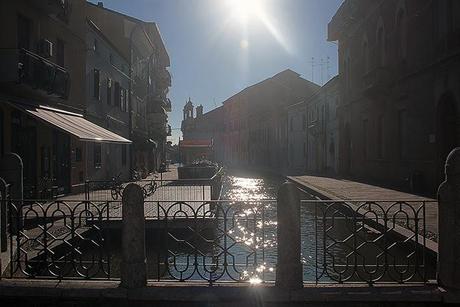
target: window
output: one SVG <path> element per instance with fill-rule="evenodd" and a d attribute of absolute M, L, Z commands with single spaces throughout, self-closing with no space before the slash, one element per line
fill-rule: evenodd
<path fill-rule="evenodd" d="M 407 119 L 407 111 L 405 110 L 400 110 L 398 116 L 398 136 L 399 154 L 401 159 L 407 159 L 408 153 L 408 133 L 407 128 L 408 130 L 407 124 L 408 126 Z"/>
<path fill-rule="evenodd" d="M 93 97 L 98 100 L 100 100 L 100 72 L 98 69 L 94 69 L 93 76 Z"/>
<path fill-rule="evenodd" d="M 121 88 L 120 93 L 121 106 L 121 110 L 125 112 L 127 111 L 127 93 L 126 89 Z"/>
<path fill-rule="evenodd" d="M 119 107 L 121 106 L 121 99 L 120 86 L 118 82 L 115 82 L 114 89 L 114 106 Z"/>
<path fill-rule="evenodd" d="M 366 160 L 368 157 L 368 120 L 366 119 L 364 120 L 363 121 L 363 155 Z"/>
<path fill-rule="evenodd" d="M 25 17 L 21 15 L 17 15 L 17 38 L 18 48 L 21 49 L 23 48 L 29 50 L 30 48 L 31 27 L 31 23 L 30 19 Z"/>
<path fill-rule="evenodd" d="M 44 178 L 48 178 L 50 174 L 50 148 L 47 146 L 42 146 L 41 149 L 41 176 Z"/>
<path fill-rule="evenodd" d="M 377 150 L 378 158 L 382 159 L 384 156 L 384 120 L 383 116 L 381 116 L 378 118 L 377 127 Z"/>
<path fill-rule="evenodd" d="M 306 115 L 304 114 L 302 114 L 302 128 L 304 132 L 306 129 Z"/>
<path fill-rule="evenodd" d="M 81 162 L 82 160 L 82 151 L 80 147 L 76 147 L 75 150 L 75 162 Z"/>
<path fill-rule="evenodd" d="M 385 42 L 385 34 L 383 26 L 380 26 L 377 32 L 377 47 L 379 58 L 379 63 L 382 68 L 385 64 L 385 47 L 386 49 Z"/>
<path fill-rule="evenodd" d="M 56 44 L 56 64 L 58 64 L 60 66 L 64 67 L 64 42 L 61 40 L 63 39 L 57 39 Z"/>
<path fill-rule="evenodd" d="M 402 60 L 406 58 L 407 43 L 407 28 L 405 14 L 404 10 L 401 9 L 398 13 L 397 17 L 396 26 L 397 51 L 397 55 L 400 60 Z"/>
<path fill-rule="evenodd" d="M 112 93 L 112 80 L 109 78 L 107 78 L 107 105 L 111 105 Z"/>
<path fill-rule="evenodd" d="M 125 166 L 127 161 L 127 146 L 126 144 L 122 144 L 122 154 L 121 158 L 122 162 L 122 165 Z"/>
<path fill-rule="evenodd" d="M 101 168 L 102 166 L 102 147 L 101 143 L 94 143 L 94 155 L 93 160 L 94 164 L 94 168 Z"/>
<path fill-rule="evenodd" d="M 98 43 L 97 39 L 94 39 L 93 44 L 93 48 L 94 52 L 97 52 L 98 50 Z"/>
<path fill-rule="evenodd" d="M 363 69 L 363 73 L 366 74 L 369 72 L 369 49 L 367 40 L 365 40 L 363 44 L 363 65 L 364 65 Z"/>

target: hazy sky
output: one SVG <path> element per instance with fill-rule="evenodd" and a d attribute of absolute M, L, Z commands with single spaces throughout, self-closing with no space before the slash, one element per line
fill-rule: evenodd
<path fill-rule="evenodd" d="M 129 0 L 105 0 L 103 6 L 148 21 L 153 21 L 158 24 L 171 60 L 172 85 L 169 96 L 172 102 L 173 109 L 169 117 L 170 124 L 174 130 L 172 140 L 176 143 L 180 134 L 180 125 L 182 118 L 182 109 L 189 95 L 196 106 L 202 104 L 206 112 L 220 105 L 226 99 L 246 87 L 271 76 L 282 70 L 289 68 L 299 73 L 308 80 L 312 79 L 311 57 L 314 57 L 317 65 L 329 58 L 329 75 L 325 63 L 323 67 L 323 84 L 337 73 L 337 46 L 327 41 L 327 25 L 343 0 Z M 321 65 L 314 67 L 314 82 L 321 83 Z"/>

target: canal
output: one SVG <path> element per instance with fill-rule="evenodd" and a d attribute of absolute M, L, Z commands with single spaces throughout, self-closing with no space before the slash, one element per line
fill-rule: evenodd
<path fill-rule="evenodd" d="M 222 199 L 238 201 L 247 201 L 250 205 L 252 201 L 271 200 L 263 203 L 264 209 L 264 232 L 254 233 L 251 234 L 257 238 L 250 238 L 247 245 L 240 248 L 233 247 L 233 253 L 235 253 L 237 258 L 242 259 L 248 255 L 252 250 L 250 245 L 253 241 L 257 247 L 255 252 L 261 254 L 263 248 L 263 256 L 255 270 L 246 272 L 252 282 L 261 279 L 268 281 L 274 281 L 275 277 L 277 256 L 276 249 L 276 214 L 277 206 L 276 201 L 278 189 L 285 182 L 285 178 L 280 176 L 268 175 L 261 175 L 260 173 L 243 171 L 235 171 L 229 170 L 223 183 Z M 303 277 L 304 281 L 315 282 L 316 270 L 315 252 L 317 243 L 315 239 L 315 230 L 314 209 L 307 206 L 301 206 L 301 234 L 302 254 L 301 259 L 304 268 L 303 273 Z M 302 199 L 314 199 L 311 195 L 302 194 Z M 257 243 L 263 239 L 265 244 L 257 246 Z M 239 230 L 246 233 L 245 229 L 240 227 Z"/>

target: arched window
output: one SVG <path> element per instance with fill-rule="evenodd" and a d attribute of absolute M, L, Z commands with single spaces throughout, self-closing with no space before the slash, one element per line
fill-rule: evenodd
<path fill-rule="evenodd" d="M 376 53 L 377 59 L 377 63 L 378 63 L 380 67 L 385 66 L 386 55 L 385 32 L 385 28 L 383 24 L 383 20 L 381 16 L 377 24 L 377 28 L 376 39 L 377 37 L 376 44 L 377 51 Z"/>
<path fill-rule="evenodd" d="M 397 14 L 396 21 L 396 35 L 397 43 L 396 41 L 398 59 L 402 60 L 406 58 L 407 52 L 407 23 L 406 25 L 407 20 L 405 11 L 402 9 L 400 9 Z"/>
<path fill-rule="evenodd" d="M 363 74 L 367 74 L 369 71 L 369 48 L 367 38 L 365 38 L 363 42 L 362 52 L 363 64 Z"/>
<path fill-rule="evenodd" d="M 385 42 L 385 33 L 383 25 L 381 26 L 379 26 L 377 32 L 377 54 L 379 58 L 379 63 L 381 67 L 385 65 L 385 56 L 386 58 L 385 51 L 385 47 L 386 49 Z"/>

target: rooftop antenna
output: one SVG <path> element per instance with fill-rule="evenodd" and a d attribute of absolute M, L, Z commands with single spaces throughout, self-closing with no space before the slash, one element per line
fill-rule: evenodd
<path fill-rule="evenodd" d="M 316 66 L 315 64 L 315 60 L 313 56 L 310 61 L 307 63 L 311 64 L 311 81 L 314 82 L 314 67 Z"/>
<path fill-rule="evenodd" d="M 324 85 L 324 80 L 323 75 L 325 64 L 326 63 L 323 58 L 321 58 L 319 66 L 320 66 L 321 80 L 321 85 Z"/>

